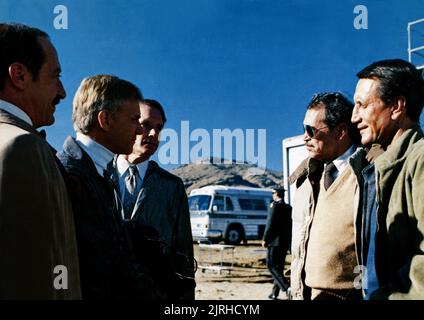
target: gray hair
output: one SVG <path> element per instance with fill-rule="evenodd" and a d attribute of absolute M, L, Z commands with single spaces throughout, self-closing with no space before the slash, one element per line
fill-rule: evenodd
<path fill-rule="evenodd" d="M 85 134 L 89 133 L 97 122 L 97 117 L 100 111 L 104 110 L 109 111 L 112 115 L 119 111 L 123 103 L 129 100 L 136 100 L 143 101 L 143 96 L 139 89 L 133 84 L 127 81 L 112 75 L 97 75 L 83 79 L 75 95 L 73 102 L 73 122 L 75 131 Z"/>

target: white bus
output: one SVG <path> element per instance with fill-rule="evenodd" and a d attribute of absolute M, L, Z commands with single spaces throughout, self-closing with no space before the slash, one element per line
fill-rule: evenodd
<path fill-rule="evenodd" d="M 262 239 L 266 224 L 269 206 L 272 199 L 272 189 L 253 188 L 245 187 L 231 187 L 214 185 L 192 190 L 189 197 L 189 206 L 191 217 L 191 226 L 194 240 L 201 241 L 208 241 L 212 243 L 217 243 L 223 240 L 228 244 L 238 244 L 242 241 Z"/>

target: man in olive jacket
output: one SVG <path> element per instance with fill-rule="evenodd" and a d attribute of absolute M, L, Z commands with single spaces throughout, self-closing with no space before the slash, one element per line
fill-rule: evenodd
<path fill-rule="evenodd" d="M 77 249 L 72 211 L 60 165 L 55 157 L 54 152 L 37 128 L 54 124 L 54 108 L 66 94 L 59 77 L 60 67 L 56 51 L 49 39 L 47 34 L 40 30 L 23 25 L 0 24 L 0 299 L 80 299 L 80 288 Z"/>
<path fill-rule="evenodd" d="M 159 134 L 166 121 L 165 113 L 160 103 L 154 100 L 146 99 L 140 105 L 140 114 L 141 134 L 138 135 L 131 154 L 115 157 L 113 164 L 109 171 L 122 200 L 122 206 L 121 217 L 130 232 L 135 251 L 141 263 L 149 263 L 153 278 L 157 283 L 156 290 L 162 294 L 156 299 L 194 299 L 195 282 L 194 277 L 194 264 L 192 236 L 187 196 L 181 179 L 161 168 L 156 162 L 147 160 L 155 153 L 159 144 Z"/>
<path fill-rule="evenodd" d="M 424 81 L 421 75 L 413 65 L 401 59 L 377 61 L 356 74 L 359 79 L 354 97 L 355 105 L 351 121 L 356 124 L 360 132 L 362 144 L 369 145 L 377 143 L 387 150 L 376 159 L 374 163 L 363 169 L 364 184 L 363 203 L 362 243 L 361 248 L 362 262 L 365 266 L 366 277 L 362 278 L 365 299 L 424 299 L 424 199 L 423 195 L 424 181 L 424 144 L 423 133 L 419 125 L 419 119 L 424 103 Z"/>

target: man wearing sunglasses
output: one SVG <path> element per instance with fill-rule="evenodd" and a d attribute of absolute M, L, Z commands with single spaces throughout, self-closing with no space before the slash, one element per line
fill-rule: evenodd
<path fill-rule="evenodd" d="M 293 207 L 293 226 L 291 283 L 292 299 L 298 300 L 361 299 L 361 291 L 354 288 L 355 275 L 354 270 L 358 262 L 355 246 L 355 238 L 354 227 L 359 205 L 359 195 L 358 180 L 354 170 L 351 166 L 359 137 L 358 131 L 350 122 L 353 106 L 341 93 L 323 93 L 315 96 L 308 105 L 304 121 L 304 139 L 309 156 L 290 178 L 296 189 Z"/>

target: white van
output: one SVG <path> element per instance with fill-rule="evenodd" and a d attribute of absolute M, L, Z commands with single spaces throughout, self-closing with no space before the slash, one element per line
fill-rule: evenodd
<path fill-rule="evenodd" d="M 272 189 L 268 189 L 244 187 L 232 187 L 214 185 L 192 190 L 188 199 L 191 218 L 191 224 L 193 239 L 198 241 L 207 240 L 213 243 L 217 243 L 222 240 L 229 244 L 238 244 L 242 241 L 262 239 L 266 224 L 269 206 L 272 199 Z"/>

